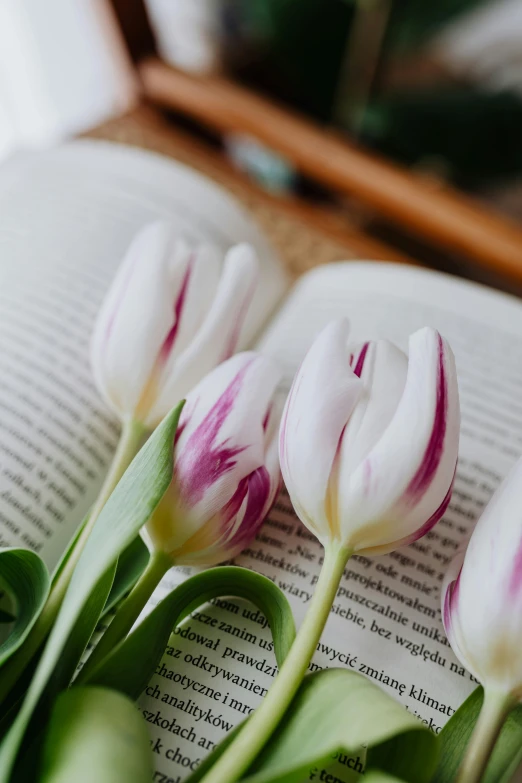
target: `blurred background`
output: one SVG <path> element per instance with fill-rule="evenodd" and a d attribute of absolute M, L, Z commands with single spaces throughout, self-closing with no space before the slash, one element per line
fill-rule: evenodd
<path fill-rule="evenodd" d="M 149 0 L 147 5 L 160 54 L 170 63 L 196 71 L 223 70 L 233 78 L 335 128 L 370 149 L 450 181 L 461 188 L 496 197 L 522 220 L 522 193 L 510 203 L 510 192 L 517 193 L 522 169 L 522 4 L 519 0 L 440 0 L 432 4 L 420 0 L 185 0 Z M 233 150 L 242 157 L 254 156 L 251 165 L 256 165 L 255 151 L 244 147 Z M 275 186 L 282 173 L 274 161 L 272 172 Z M 271 170 L 266 160 L 268 179 Z"/>
<path fill-rule="evenodd" d="M 522 222 L 522 0 L 323 0 L 45 0 L 1 0 L 0 5 L 0 157 L 27 147 L 44 146 L 87 131 L 129 112 L 145 101 L 158 107 L 166 121 L 203 141 L 259 187 L 271 193 L 291 195 L 332 212 L 348 210 L 355 221 L 364 222 L 372 210 L 371 197 L 358 198 L 357 184 L 335 186 L 335 172 L 330 171 L 334 147 L 325 146 L 321 163 L 321 131 L 353 152 L 361 149 L 363 163 L 373 160 L 389 162 L 433 190 L 449 188 L 517 224 Z M 420 231 L 404 231 L 404 222 L 377 218 L 372 223 L 373 234 L 441 268 L 452 267 L 451 255 L 424 241 Z M 300 154 L 293 155 L 291 134 L 302 127 L 305 137 L 296 132 Z M 351 164 L 358 165 L 359 159 L 342 157 L 349 181 Z M 302 125 L 285 125 L 287 117 L 298 120 Z M 368 179 L 381 176 L 369 165 Z M 311 163 L 305 162 L 307 137 Z"/>

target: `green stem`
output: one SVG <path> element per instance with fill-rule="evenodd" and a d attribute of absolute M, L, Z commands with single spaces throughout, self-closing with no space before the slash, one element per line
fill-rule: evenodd
<path fill-rule="evenodd" d="M 351 554 L 348 550 L 339 546 L 330 545 L 325 551 L 324 561 L 314 594 L 307 613 L 294 642 L 272 686 L 261 704 L 249 719 L 245 726 L 209 771 L 202 779 L 200 783 L 233 783 L 246 771 L 270 737 L 282 718 L 302 682 L 321 636 L 335 598 L 345 565 Z"/>
<path fill-rule="evenodd" d="M 22 646 L 5 664 L 0 671 L 0 705 L 18 680 L 21 674 L 38 650 L 47 636 L 57 616 L 74 571 L 89 536 L 100 513 L 112 492 L 137 452 L 144 430 L 142 425 L 130 419 L 124 423 L 118 445 L 103 485 L 88 518 L 67 559 L 55 576 L 46 604 Z"/>
<path fill-rule="evenodd" d="M 481 780 L 503 724 L 509 712 L 514 705 L 513 697 L 509 694 L 493 690 L 485 690 L 484 701 L 476 724 L 465 752 L 464 758 L 457 776 L 456 783 L 477 783 Z"/>
<path fill-rule="evenodd" d="M 77 684 L 88 681 L 91 675 L 97 667 L 118 643 L 126 637 L 152 594 L 164 575 L 172 565 L 172 561 L 169 556 L 162 552 L 154 552 L 141 576 L 130 593 L 120 606 L 114 618 L 93 651 L 76 679 Z"/>

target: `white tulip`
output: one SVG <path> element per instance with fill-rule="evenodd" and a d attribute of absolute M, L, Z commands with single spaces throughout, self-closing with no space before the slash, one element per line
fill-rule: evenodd
<path fill-rule="evenodd" d="M 424 535 L 444 513 L 451 495 L 458 453 L 460 414 L 454 357 L 446 341 L 433 329 L 425 328 L 410 336 L 408 357 L 393 344 L 385 340 L 368 342 L 356 349 L 348 344 L 348 321 L 340 320 L 327 326 L 313 343 L 295 379 L 284 410 L 280 435 L 280 454 L 283 477 L 297 514 L 325 545 L 334 540 L 353 553 L 381 554 L 402 546 Z"/>
<path fill-rule="evenodd" d="M 216 368 L 189 394 L 180 419 L 174 452 L 174 469 L 172 483 L 154 515 L 141 533 L 152 551 L 162 551 L 168 555 L 173 564 L 211 564 L 235 557 L 252 541 L 275 499 L 281 482 L 277 445 L 278 417 L 274 414 L 273 397 L 280 375 L 270 360 L 254 352 L 244 352 L 236 355 Z"/>
<path fill-rule="evenodd" d="M 449 566 L 442 588 L 442 615 L 444 627 L 453 651 L 461 662 L 484 687 L 485 695 L 483 706 L 464 759 L 458 780 L 463 783 L 475 783 L 480 780 L 499 732 L 508 713 L 522 697 L 522 461 L 519 460 L 487 505 L 476 525 L 466 549 L 460 551 Z"/>
<path fill-rule="evenodd" d="M 91 347 L 91 361 L 97 387 L 106 401 L 122 420 L 134 419 L 150 430 L 211 370 L 235 352 L 245 316 L 257 283 L 258 263 L 252 247 L 238 244 L 224 256 L 211 246 L 192 247 L 174 234 L 168 224 L 158 221 L 143 228 L 133 240 L 101 308 L 94 329 Z"/>

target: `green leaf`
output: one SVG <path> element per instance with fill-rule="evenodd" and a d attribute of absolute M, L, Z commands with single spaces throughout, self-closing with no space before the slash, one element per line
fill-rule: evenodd
<path fill-rule="evenodd" d="M 364 783 L 403 783 L 400 779 L 392 775 L 377 770 L 373 770 L 364 775 Z"/>
<path fill-rule="evenodd" d="M 98 624 L 99 620 L 109 596 L 114 579 L 116 568 L 115 562 L 94 586 L 71 630 L 62 651 L 57 661 L 51 678 L 42 695 L 47 705 L 55 700 L 57 693 L 68 686 L 76 671 L 83 654 Z"/>
<path fill-rule="evenodd" d="M 415 717 L 379 687 L 361 674 L 343 669 L 330 669 L 308 675 L 305 679 L 277 731 L 243 778 L 250 783 L 299 783 L 310 767 L 329 765 L 335 753 L 351 754 L 363 746 L 367 747 L 366 770 L 376 769 L 410 783 L 426 783 L 430 780 L 437 763 L 438 738 Z"/>
<path fill-rule="evenodd" d="M 6 699 L 17 702 L 26 689 L 20 679 L 25 670 L 25 681 L 26 687 L 31 675 L 31 668 L 35 668 L 38 651 L 48 634 L 53 621 L 53 615 L 56 605 L 52 593 L 56 580 L 68 561 L 75 544 L 88 518 L 86 517 L 68 545 L 61 559 L 52 573 L 50 581 L 50 587 L 47 591 L 46 599 L 42 604 L 29 631 L 25 635 L 22 645 L 19 645 L 15 656 L 14 649 L 10 653 L 8 662 L 0 668 L 0 700 L 4 713 L 9 703 Z M 0 737 L 5 733 L 0 725 Z M 2 718 L 2 724 L 5 724 L 6 714 Z"/>
<path fill-rule="evenodd" d="M 261 575 L 247 569 L 230 566 L 222 566 L 194 575 L 171 591 L 124 641 L 119 644 L 114 650 L 91 675 L 88 682 L 115 688 L 134 698 L 138 697 L 149 681 L 164 652 L 173 629 L 194 610 L 211 599 L 217 597 L 232 596 L 248 600 L 260 609 L 268 620 L 274 642 L 274 650 L 278 664 L 282 663 L 295 637 L 295 624 L 290 606 L 284 594 L 272 581 Z"/>
<path fill-rule="evenodd" d="M 52 573 L 52 586 L 53 586 L 68 562 L 82 531 L 86 524 L 89 518 L 89 513 L 83 519 L 81 523 L 70 540 L 66 548 L 54 569 Z"/>
<path fill-rule="evenodd" d="M 93 588 L 70 634 L 49 680 L 44 689 L 32 715 L 32 726 L 22 744 L 23 751 L 19 755 L 19 760 L 24 762 L 17 765 L 13 773 L 14 780 L 32 780 L 31 769 L 31 760 L 40 754 L 43 727 L 47 724 L 50 711 L 60 691 L 67 688 L 77 670 L 78 664 L 89 641 L 97 626 L 99 619 L 109 595 L 116 568 L 115 562 Z M 23 697 L 23 690 L 21 697 L 4 716 L 8 727 L 16 714 Z"/>
<path fill-rule="evenodd" d="M 20 711 L 10 730 L 4 739 L 0 748 L 0 783 L 8 781 L 29 721 L 70 639 L 71 633 L 82 616 L 94 587 L 107 577 L 109 570 L 114 567 L 121 552 L 132 542 L 139 530 L 148 520 L 164 494 L 172 478 L 173 462 L 173 443 L 182 403 L 166 417 L 136 456 L 107 502 L 96 522 L 75 570 L 59 613 Z"/>
<path fill-rule="evenodd" d="M 52 713 L 44 748 L 42 771 L 39 779 L 40 783 L 90 783 L 94 781 L 98 783 L 150 783 L 153 776 L 153 763 L 149 737 L 142 716 L 132 701 L 117 692 L 102 688 L 86 687 L 65 691 L 59 696 Z"/>
<path fill-rule="evenodd" d="M 112 587 L 103 612 L 104 615 L 111 610 L 132 588 L 144 570 L 149 560 L 150 556 L 149 551 L 139 535 L 123 550 L 118 559 L 117 568 Z"/>
<path fill-rule="evenodd" d="M 441 755 L 433 783 L 446 783 L 455 779 L 467 745 L 481 709 L 483 701 L 483 689 L 479 686 L 467 699 L 444 726 L 440 734 L 441 746 Z M 508 783 L 522 760 L 522 704 L 510 713 L 502 729 L 490 759 L 482 783 Z"/>
<path fill-rule="evenodd" d="M 248 719 L 235 726 L 231 731 L 229 731 L 226 735 L 214 749 L 206 756 L 203 759 L 196 769 L 183 783 L 199 783 L 236 737 L 247 723 Z"/>
<path fill-rule="evenodd" d="M 333 754 L 351 755 L 360 751 L 363 744 L 367 748 L 365 780 L 374 783 L 393 783 L 396 779 L 410 783 L 428 783 L 436 767 L 438 752 L 438 737 L 394 699 L 361 674 L 344 669 L 328 669 L 307 676 L 276 731 L 254 763 L 241 779 L 245 783 L 300 783 L 308 778 L 311 768 L 327 768 L 333 764 Z M 230 734 L 202 763 L 185 783 L 198 783 L 233 739 Z M 238 726 L 231 734 L 240 731 Z"/>
<path fill-rule="evenodd" d="M 0 645 L 0 666 L 4 663 L 21 645 L 34 624 L 44 605 L 50 589 L 50 577 L 45 565 L 38 555 L 29 550 L 18 548 L 0 549 L 0 580 L 15 603 L 15 613 L 14 624 L 9 635 Z"/>

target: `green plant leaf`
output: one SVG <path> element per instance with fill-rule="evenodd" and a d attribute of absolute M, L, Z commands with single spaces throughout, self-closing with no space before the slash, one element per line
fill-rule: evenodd
<path fill-rule="evenodd" d="M 237 736 L 248 721 L 248 719 L 241 722 L 230 731 L 226 735 L 212 751 L 204 757 L 196 769 L 183 783 L 199 783 L 204 777 L 218 759 Z M 300 778 L 299 783 L 303 783 Z"/>
<path fill-rule="evenodd" d="M 57 661 L 51 678 L 43 693 L 47 705 L 55 700 L 57 693 L 68 686 L 76 671 L 83 654 L 97 626 L 105 605 L 109 597 L 116 570 L 116 563 L 114 563 L 97 582 L 92 589 L 79 615 L 70 632 L 61 654 Z"/>
<path fill-rule="evenodd" d="M 110 593 L 103 611 L 104 615 L 110 611 L 130 590 L 134 585 L 144 570 L 150 558 L 150 554 L 146 546 L 139 535 L 123 550 L 119 557 L 115 575 Z"/>
<path fill-rule="evenodd" d="M 327 768 L 334 763 L 333 757 L 335 753 L 349 755 L 360 751 L 363 745 L 367 747 L 365 779 L 377 783 L 392 783 L 395 779 L 409 783 L 429 783 L 436 767 L 439 741 L 438 737 L 394 699 L 363 675 L 338 667 L 307 675 L 277 730 L 250 768 L 241 779 L 245 783 L 300 783 L 307 779 L 311 768 Z M 225 739 L 202 763 L 185 783 L 198 783 L 232 740 L 228 734 Z"/>
<path fill-rule="evenodd" d="M 5 548 L 0 550 L 0 580 L 15 603 L 15 613 L 14 624 L 9 635 L 0 645 L 0 666 L 20 647 L 40 613 L 47 598 L 50 587 L 50 577 L 45 565 L 39 556 L 32 551 L 20 548 Z"/>
<path fill-rule="evenodd" d="M 403 783 L 400 779 L 394 776 L 378 770 L 372 770 L 367 773 L 364 777 L 364 783 Z"/>
<path fill-rule="evenodd" d="M 173 460 L 173 442 L 182 405 L 181 403 L 162 422 L 134 459 L 98 517 L 75 570 L 64 600 L 17 718 L 0 746 L 0 783 L 8 781 L 29 721 L 68 643 L 75 643 L 70 638 L 72 632 L 85 609 L 93 589 L 107 578 L 108 571 L 115 566 L 118 556 L 133 540 L 142 526 L 150 517 L 166 490 L 172 478 Z"/>
<path fill-rule="evenodd" d="M 47 591 L 46 599 L 36 614 L 30 628 L 24 636 L 23 645 L 17 644 L 16 656 L 13 648 L 9 654 L 9 661 L 3 661 L 6 665 L 0 667 L 0 700 L 4 713 L 1 724 L 5 723 L 7 706 L 14 701 L 18 702 L 25 690 L 24 683 L 18 681 L 25 670 L 26 685 L 30 678 L 31 667 L 35 666 L 38 651 L 49 631 L 52 621 L 53 608 L 52 589 L 57 578 L 65 566 L 88 517 L 85 517 L 66 549 L 51 575 L 50 586 Z M 4 733 L 0 727 L 0 737 Z M 10 699 L 6 705 L 6 698 Z"/>
<path fill-rule="evenodd" d="M 467 745 L 481 709 L 483 701 L 483 690 L 480 686 L 467 699 L 444 726 L 440 734 L 441 746 L 441 755 L 433 783 L 446 783 L 455 779 Z M 482 783 L 508 783 L 522 760 L 522 704 L 510 713 L 502 729 L 490 759 Z"/>
<path fill-rule="evenodd" d="M 278 664 L 282 663 L 295 637 L 295 625 L 291 609 L 285 595 L 272 581 L 261 575 L 247 569 L 231 566 L 225 566 L 210 569 L 192 576 L 169 593 L 125 640 L 118 645 L 115 649 L 90 676 L 88 682 L 113 687 L 136 699 L 149 681 L 164 652 L 173 629 L 193 611 L 212 598 L 230 596 L 246 599 L 253 603 L 268 619 L 274 642 L 274 650 Z"/>
<path fill-rule="evenodd" d="M 99 618 L 109 612 L 131 588 L 143 570 L 149 558 L 149 552 L 138 535 L 122 553 L 118 559 L 116 573 L 111 572 L 91 597 L 89 604 L 83 611 L 77 624 L 71 635 L 71 639 L 74 644 L 68 645 L 66 657 L 60 659 L 60 677 L 54 679 L 54 690 L 66 684 L 74 672 L 83 650 L 90 639 L 97 625 Z M 53 573 L 52 584 L 67 562 L 82 529 L 88 517 L 85 517 L 79 529 L 71 541 L 63 557 Z M 13 678 L 13 672 L 5 669 L 0 672 L 0 691 L 2 690 L 3 680 L 10 684 Z M 0 609 L 0 623 L 13 622 L 15 618 Z M 20 646 L 19 642 L 8 651 L 8 658 Z M 30 601 L 22 603 L 25 610 L 29 611 Z M 11 636 L 8 640 L 9 644 L 15 642 L 15 637 Z M 25 639 L 34 621 L 22 637 Z M 3 661 L 1 658 L 2 646 L 0 646 L 0 666 Z M 105 602 L 102 606 L 100 611 L 100 602 Z M 39 610 L 35 615 L 34 620 L 38 616 Z M 28 550 L 20 550 L 26 554 Z M 110 595 L 106 592 L 110 587 Z"/>
<path fill-rule="evenodd" d="M 329 765 L 335 753 L 351 754 L 363 746 L 367 746 L 366 769 L 381 771 L 410 783 L 426 783 L 431 780 L 437 761 L 438 739 L 431 731 L 394 699 L 363 675 L 343 669 L 330 669 L 308 675 L 305 679 L 277 731 L 244 777 L 248 783 L 299 783 L 310 767 Z"/>
<path fill-rule="evenodd" d="M 98 783 L 150 783 L 153 776 L 153 763 L 149 737 L 142 716 L 132 701 L 116 691 L 101 688 L 85 687 L 64 691 L 59 697 L 52 712 L 44 747 L 42 771 L 39 777 L 40 783 L 90 783 L 94 781 Z"/>
<path fill-rule="evenodd" d="M 89 518 L 89 513 L 83 519 L 81 523 L 70 540 L 66 548 L 55 567 L 52 573 L 51 581 L 53 585 L 63 570 L 69 559 L 78 539 Z"/>

